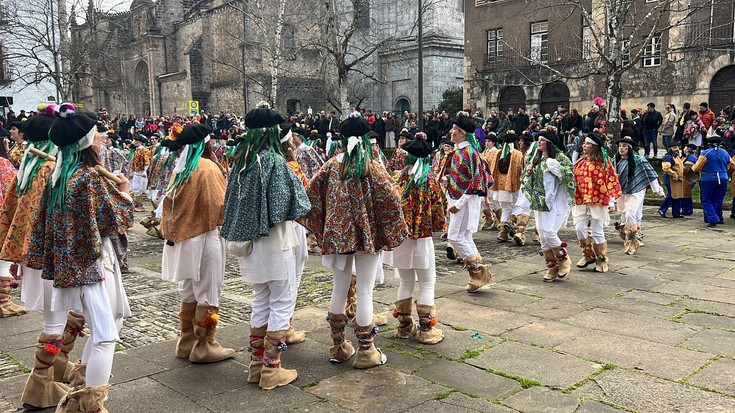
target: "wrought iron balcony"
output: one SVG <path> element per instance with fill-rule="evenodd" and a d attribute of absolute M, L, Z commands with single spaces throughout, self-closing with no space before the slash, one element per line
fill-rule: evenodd
<path fill-rule="evenodd" d="M 695 25 L 691 25 L 686 28 L 685 47 L 699 47 L 722 46 L 732 46 L 735 42 L 734 23 L 730 22 L 725 24 L 717 26 L 712 26 L 708 24 Z"/>
<path fill-rule="evenodd" d="M 542 65 L 555 66 L 582 61 L 583 60 L 581 46 L 577 47 L 573 44 L 568 45 L 558 45 L 539 48 L 512 49 L 508 48 L 502 51 L 497 55 L 483 55 L 484 63 L 485 70 L 499 70 L 516 69 Z"/>

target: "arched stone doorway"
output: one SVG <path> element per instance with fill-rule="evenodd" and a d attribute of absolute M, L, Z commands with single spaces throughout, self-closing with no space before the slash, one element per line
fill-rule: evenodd
<path fill-rule="evenodd" d="M 735 104 L 735 65 L 729 65 L 719 70 L 712 78 L 710 83 L 709 102 L 709 107 L 717 114 L 722 109 L 729 105 Z"/>
<path fill-rule="evenodd" d="M 295 99 L 291 99 L 287 101 L 287 112 L 289 115 L 293 115 L 297 112 L 301 112 L 301 104 L 300 100 Z"/>
<path fill-rule="evenodd" d="M 150 94 L 149 69 L 145 61 L 141 60 L 136 66 L 134 74 L 134 79 L 133 84 L 134 88 L 133 93 L 134 110 L 136 116 L 151 116 L 151 110 Z"/>
<path fill-rule="evenodd" d="M 402 117 L 404 112 L 407 111 L 411 111 L 410 105 L 410 101 L 405 97 L 401 97 L 396 100 L 396 102 L 394 108 L 394 114 L 399 117 Z"/>
<path fill-rule="evenodd" d="M 540 106 L 540 114 L 553 114 L 558 108 L 560 106 L 569 110 L 569 103 L 570 93 L 569 89 L 565 83 L 560 81 L 556 81 L 545 85 L 541 90 L 539 102 Z"/>
<path fill-rule="evenodd" d="M 520 106 L 526 108 L 526 96 L 525 92 L 521 87 L 515 86 L 510 86 L 501 90 L 499 98 L 499 110 L 506 112 L 511 108 L 515 114 Z"/>

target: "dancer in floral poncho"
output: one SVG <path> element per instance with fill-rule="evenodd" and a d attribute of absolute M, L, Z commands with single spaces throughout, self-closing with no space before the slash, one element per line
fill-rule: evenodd
<path fill-rule="evenodd" d="M 558 232 L 567 222 L 574 194 L 575 185 L 571 162 L 557 146 L 559 137 L 553 133 L 544 131 L 538 134 L 538 146 L 537 153 L 532 155 L 532 160 L 527 170 L 525 183 L 523 190 L 531 205 L 540 239 L 542 253 L 546 262 L 547 272 L 543 278 L 543 282 L 551 282 L 559 278 L 563 278 L 570 272 L 571 262 L 567 254 L 564 243 L 559 239 Z"/>

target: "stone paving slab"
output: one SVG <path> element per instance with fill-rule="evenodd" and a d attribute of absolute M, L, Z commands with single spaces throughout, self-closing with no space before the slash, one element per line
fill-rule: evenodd
<path fill-rule="evenodd" d="M 615 408 L 597 401 L 591 400 L 584 400 L 582 405 L 574 413 L 620 413 L 625 411 Z"/>
<path fill-rule="evenodd" d="M 594 306 L 598 308 L 621 311 L 623 312 L 669 320 L 678 315 L 682 314 L 686 309 L 683 305 L 679 304 L 679 300 L 675 301 L 669 305 L 661 305 L 646 301 L 628 299 L 621 296 L 619 297 L 607 298 L 595 301 Z"/>
<path fill-rule="evenodd" d="M 723 315 L 731 317 L 735 317 L 735 304 L 730 304 L 713 301 L 688 298 L 683 298 L 680 302 L 685 307 L 695 311 L 701 311 L 710 313 Z"/>
<path fill-rule="evenodd" d="M 520 314 L 470 304 L 447 298 L 442 298 L 435 301 L 438 316 L 444 324 L 467 329 L 472 328 L 478 331 L 490 334 L 500 334 L 508 330 L 517 328 L 536 320 L 536 318 Z M 491 294 L 475 293 L 476 294 L 483 294 L 488 300 L 492 299 Z"/>
<path fill-rule="evenodd" d="M 713 329 L 708 329 L 701 332 L 697 335 L 689 339 L 681 344 L 682 347 L 688 348 L 713 354 L 726 356 L 735 357 L 735 332 L 724 331 Z"/>
<path fill-rule="evenodd" d="M 215 396 L 236 389 L 247 386 L 246 366 L 234 360 L 228 360 L 217 363 L 209 364 L 189 364 L 183 367 L 155 374 L 149 377 L 175 391 L 186 395 L 193 400 L 199 400 Z"/>
<path fill-rule="evenodd" d="M 234 412 L 257 411 L 279 411 L 289 409 L 301 410 L 317 401 L 317 398 L 293 385 L 289 385 L 269 391 L 264 391 L 254 384 L 247 385 L 235 389 L 231 389 L 218 395 L 199 400 L 198 403 L 214 412 Z"/>
<path fill-rule="evenodd" d="M 631 372 L 623 369 L 614 369 L 605 372 L 594 379 L 594 383 L 587 384 L 579 393 L 589 391 L 596 394 L 599 398 L 608 402 L 634 411 L 650 413 L 695 412 L 730 412 L 735 411 L 735 398 L 714 393 L 662 379 L 649 376 L 645 374 Z"/>
<path fill-rule="evenodd" d="M 561 320 L 567 323 L 574 324 L 588 328 L 628 335 L 665 344 L 676 344 L 696 334 L 701 331 L 701 327 L 685 325 L 653 317 L 606 309 L 595 308 Z"/>
<path fill-rule="evenodd" d="M 542 300 L 525 306 L 512 309 L 511 311 L 530 315 L 541 318 L 560 319 L 565 318 L 578 313 L 592 308 L 592 303 L 588 304 L 579 304 L 547 298 L 543 298 Z M 598 300 L 593 303 L 600 302 Z"/>
<path fill-rule="evenodd" d="M 488 402 L 484 400 L 470 397 L 458 392 L 451 392 L 448 396 L 435 399 L 426 402 L 407 411 L 407 413 L 445 412 L 460 413 L 509 413 L 518 411 L 501 405 Z"/>
<path fill-rule="evenodd" d="M 502 339 L 490 335 L 473 330 L 458 331 L 449 326 L 440 325 L 445 338 L 439 343 L 432 345 L 428 345 L 422 344 L 413 339 L 404 340 L 400 339 L 391 339 L 391 344 L 399 348 L 412 349 L 417 353 L 430 352 L 449 359 L 458 360 L 468 351 L 483 348 L 488 348 L 501 343 Z"/>
<path fill-rule="evenodd" d="M 488 298 L 485 294 L 469 294 L 465 291 L 457 292 L 445 297 L 475 305 L 494 308 L 509 311 L 520 306 L 528 305 L 539 301 L 540 298 L 508 291 L 498 288 L 492 288 L 492 296 Z"/>
<path fill-rule="evenodd" d="M 679 321 L 689 324 L 714 328 L 721 328 L 735 331 L 735 318 L 726 316 L 721 316 L 709 314 L 697 313 L 688 313 L 681 317 Z"/>
<path fill-rule="evenodd" d="M 502 335 L 504 337 L 509 337 L 516 340 L 548 348 L 557 346 L 563 343 L 573 339 L 584 333 L 586 329 L 577 326 L 550 320 L 542 320 L 527 325 Z"/>
<path fill-rule="evenodd" d="M 430 364 L 426 364 L 415 373 L 417 376 L 422 377 L 430 381 L 459 391 L 463 393 L 477 397 L 495 399 L 502 399 L 520 390 L 521 386 L 517 381 L 493 374 L 465 363 L 459 363 L 443 360 L 436 360 Z"/>
<path fill-rule="evenodd" d="M 590 331 L 575 339 L 558 346 L 557 349 L 563 352 L 603 363 L 609 363 L 646 372 L 661 377 L 676 380 L 686 377 L 708 362 L 713 357 L 711 354 L 703 353 L 601 331 Z"/>
<path fill-rule="evenodd" d="M 503 400 L 503 404 L 520 411 L 551 413 L 574 413 L 577 409 L 581 402 L 578 397 L 571 395 L 553 391 L 547 388 L 538 386 L 534 386 L 524 390 L 507 399 Z"/>
<path fill-rule="evenodd" d="M 475 358 L 467 359 L 466 363 L 491 371 L 499 372 L 508 375 L 521 378 L 534 380 L 544 385 L 559 388 L 567 388 L 583 380 L 601 368 L 599 364 L 585 361 L 566 354 L 561 354 L 524 344 L 513 342 L 506 342 L 485 351 Z"/>
<path fill-rule="evenodd" d="M 629 291 L 621 295 L 620 297 L 629 300 L 633 300 L 637 302 L 644 302 L 658 304 L 662 306 L 666 306 L 671 304 L 679 299 L 679 297 L 673 295 L 654 293 L 648 291 L 642 290 L 632 290 L 634 291 Z"/>
<path fill-rule="evenodd" d="M 698 283 L 674 281 L 653 289 L 658 292 L 691 297 L 697 299 L 722 302 L 722 303 L 735 304 L 735 296 L 729 288 L 706 285 Z M 699 279 L 705 278 L 701 276 Z"/>
<path fill-rule="evenodd" d="M 179 392 L 175 391 L 160 383 L 148 377 L 144 377 L 136 380 L 116 385 L 110 388 L 109 397 L 104 406 L 111 412 L 119 412 L 136 410 L 150 412 L 161 411 L 191 413 L 208 413 L 213 411 L 194 402 Z"/>
<path fill-rule="evenodd" d="M 717 390 L 731 395 L 735 397 L 735 360 L 727 358 L 722 358 L 714 362 L 703 369 L 687 380 L 687 383 Z"/>
<path fill-rule="evenodd" d="M 540 276 L 533 279 L 529 279 L 525 276 L 511 281 L 498 284 L 494 287 L 508 291 L 544 298 L 549 298 L 567 302 L 580 304 L 585 303 L 602 298 L 600 295 L 587 291 L 571 288 L 561 281 L 552 283 L 543 283 Z"/>
<path fill-rule="evenodd" d="M 419 378 L 384 366 L 362 371 L 354 370 L 331 377 L 321 382 L 316 386 L 307 388 L 306 391 L 316 396 L 327 399 L 331 403 L 352 411 L 361 412 L 392 411 L 403 411 L 419 405 L 434 398 L 440 393 L 447 392 L 447 388 L 434 384 Z"/>
<path fill-rule="evenodd" d="M 156 365 L 122 352 L 117 352 L 114 357 L 112 372 L 112 376 L 110 380 L 110 384 L 119 384 L 135 380 L 155 374 L 166 370 L 164 367 Z"/>

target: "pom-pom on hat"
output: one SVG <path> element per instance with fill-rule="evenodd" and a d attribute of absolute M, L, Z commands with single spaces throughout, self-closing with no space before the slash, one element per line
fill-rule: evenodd
<path fill-rule="evenodd" d="M 432 152 L 432 148 L 430 144 L 426 140 L 422 139 L 416 139 L 411 141 L 404 144 L 401 148 L 410 154 L 418 158 L 424 158 L 430 156 Z"/>
<path fill-rule="evenodd" d="M 348 138 L 351 136 L 358 136 L 360 137 L 366 135 L 370 130 L 370 126 L 366 120 L 356 112 L 353 112 L 350 116 L 341 123 L 339 127 L 339 131 L 342 136 Z"/>
<path fill-rule="evenodd" d="M 489 132 L 486 137 L 486 141 L 487 140 L 498 143 L 497 142 L 499 141 L 495 132 Z"/>
<path fill-rule="evenodd" d="M 93 130 L 96 132 L 97 119 L 95 113 L 77 110 L 71 103 L 65 103 L 59 106 L 58 117 L 51 126 L 48 132 L 48 137 L 53 143 L 59 147 L 69 146 L 77 142 L 89 134 Z"/>
<path fill-rule="evenodd" d="M 306 138 L 310 141 L 315 141 L 323 138 L 319 133 L 315 131 L 311 131 L 310 135 Z"/>
<path fill-rule="evenodd" d="M 285 122 L 284 118 L 278 113 L 272 110 L 267 102 L 261 101 L 256 107 L 256 108 L 247 113 L 245 117 L 245 123 L 248 128 L 266 128 L 275 126 Z"/>
<path fill-rule="evenodd" d="M 460 116 L 454 119 L 453 124 L 459 128 L 467 133 L 474 133 L 476 127 L 475 123 L 470 117 Z"/>
<path fill-rule="evenodd" d="M 202 141 L 210 135 L 211 129 L 208 127 L 200 123 L 195 122 L 190 124 L 183 128 L 181 134 L 176 141 L 180 145 L 187 145 L 195 143 Z"/>
<path fill-rule="evenodd" d="M 30 118 L 25 122 L 19 123 L 16 127 L 24 132 L 26 140 L 30 142 L 36 142 L 49 140 L 49 130 L 56 119 L 56 105 L 51 104 L 47 105 L 42 103 L 37 106 L 37 115 Z"/>

